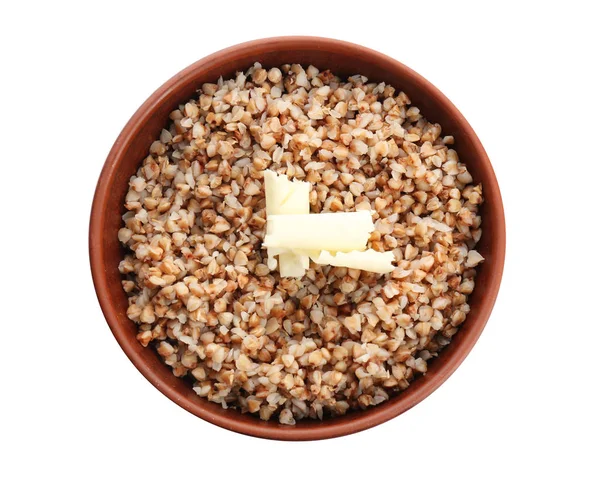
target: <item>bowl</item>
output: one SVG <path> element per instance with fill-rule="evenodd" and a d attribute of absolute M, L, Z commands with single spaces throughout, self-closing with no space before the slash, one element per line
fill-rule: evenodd
<path fill-rule="evenodd" d="M 456 370 L 477 341 L 489 317 L 497 296 L 503 271 L 505 251 L 505 226 L 502 199 L 494 172 L 487 155 L 474 131 L 460 112 L 437 88 L 412 70 L 394 59 L 364 47 L 343 41 L 314 37 L 277 37 L 247 42 L 220 51 L 198 61 L 177 74 L 156 90 L 131 118 L 115 142 L 100 174 L 91 211 L 89 246 L 92 275 L 101 308 L 113 334 L 133 364 L 160 391 L 178 405 L 202 419 L 227 429 L 252 436 L 282 440 L 312 440 L 336 437 L 364 430 L 394 418 L 420 402 L 434 391 Z M 254 416 L 223 408 L 196 395 L 188 382 L 175 376 L 150 347 L 144 349 L 136 339 L 137 326 L 126 317 L 128 301 L 122 287 L 118 265 L 125 252 L 117 238 L 124 211 L 123 203 L 129 180 L 145 157 L 151 144 L 167 124 L 169 113 L 178 106 L 194 96 L 198 88 L 205 82 L 213 82 L 221 76 L 228 79 L 237 71 L 246 69 L 258 60 L 266 68 L 287 63 L 313 64 L 320 69 L 330 69 L 340 77 L 360 73 L 377 82 L 383 81 L 406 92 L 413 102 L 430 121 L 441 123 L 445 133 L 454 135 L 456 148 L 462 161 L 466 163 L 475 181 L 482 183 L 485 202 L 481 208 L 483 234 L 477 249 L 487 259 L 478 272 L 475 289 L 469 299 L 471 310 L 466 321 L 448 346 L 430 364 L 426 375 L 416 378 L 406 390 L 392 397 L 386 402 L 367 410 L 321 421 L 301 420 L 294 426 L 285 426 L 273 421 L 265 422 Z"/>

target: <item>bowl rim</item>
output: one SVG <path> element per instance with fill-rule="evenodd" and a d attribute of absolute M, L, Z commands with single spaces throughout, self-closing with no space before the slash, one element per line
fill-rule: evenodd
<path fill-rule="evenodd" d="M 207 421 L 223 428 L 247 435 L 263 438 L 292 441 L 326 439 L 351 434 L 376 426 L 393 418 L 413 407 L 431 394 L 450 377 L 471 351 L 488 321 L 499 291 L 504 266 L 506 241 L 504 209 L 501 195 L 492 165 L 479 139 L 470 125 L 453 103 L 438 89 L 423 77 L 402 63 L 384 54 L 360 45 L 335 39 L 311 36 L 282 36 L 253 40 L 222 49 L 195 62 L 173 76 L 149 96 L 128 121 L 110 150 L 99 177 L 92 204 L 89 228 L 89 253 L 92 276 L 99 304 L 111 331 L 128 358 L 147 380 L 166 396 L 187 411 Z M 495 266 L 489 275 L 489 288 L 481 303 L 477 319 L 468 321 L 472 325 L 477 325 L 461 341 L 461 350 L 455 351 L 435 373 L 428 377 L 427 381 L 407 396 L 388 403 L 376 411 L 368 409 L 349 421 L 343 416 L 329 420 L 325 425 L 308 427 L 297 426 L 292 429 L 283 425 L 264 425 L 257 419 L 256 423 L 237 420 L 194 404 L 175 389 L 162 381 L 141 357 L 137 340 L 130 340 L 120 328 L 116 310 L 111 300 L 105 268 L 105 256 L 100 241 L 103 237 L 104 207 L 110 194 L 112 182 L 118 169 L 119 162 L 142 120 L 156 109 L 171 90 L 194 74 L 199 69 L 205 69 L 227 58 L 234 59 L 260 46 L 264 50 L 275 47 L 303 48 L 317 46 L 328 48 L 347 49 L 375 59 L 381 63 L 391 64 L 412 78 L 418 86 L 453 115 L 466 137 L 472 142 L 475 155 L 491 175 L 490 181 L 486 186 L 486 198 L 494 200 L 493 212 L 499 249 L 493 262 Z"/>

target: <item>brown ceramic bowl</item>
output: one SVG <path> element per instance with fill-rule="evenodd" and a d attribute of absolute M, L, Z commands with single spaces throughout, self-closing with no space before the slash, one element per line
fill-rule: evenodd
<path fill-rule="evenodd" d="M 361 46 L 336 40 L 313 37 L 281 37 L 258 40 L 234 46 L 211 55 L 195 63 L 174 76 L 149 97 L 128 122 L 109 153 L 98 182 L 91 214 L 89 241 L 92 274 L 101 308 L 116 339 L 135 366 L 156 388 L 184 409 L 207 421 L 227 429 L 259 437 L 286 440 L 313 440 L 342 436 L 372 427 L 399 415 L 424 399 L 440 386 L 458 367 L 473 347 L 488 320 L 500 286 L 505 254 L 505 226 L 502 200 L 492 166 L 476 134 L 457 108 L 435 87 L 419 75 L 396 60 Z M 482 182 L 485 202 L 482 207 L 483 233 L 478 249 L 486 259 L 477 277 L 475 290 L 469 300 L 472 310 L 463 326 L 440 356 L 431 362 L 429 372 L 412 383 L 408 389 L 380 405 L 370 409 L 323 421 L 300 421 L 293 427 L 262 421 L 253 416 L 226 409 L 197 396 L 185 380 L 175 377 L 152 349 L 142 347 L 136 339 L 137 327 L 126 317 L 127 299 L 122 289 L 118 265 L 125 252 L 116 238 L 124 209 L 123 204 L 130 176 L 134 174 L 163 127 L 167 125 L 169 113 L 180 104 L 193 97 L 203 82 L 213 82 L 220 76 L 227 78 L 258 61 L 268 67 L 289 63 L 312 64 L 321 69 L 329 69 L 341 76 L 360 73 L 377 82 L 383 81 L 405 91 L 430 121 L 441 123 L 445 134 L 453 134 L 461 160 L 467 164 L 476 182 Z"/>

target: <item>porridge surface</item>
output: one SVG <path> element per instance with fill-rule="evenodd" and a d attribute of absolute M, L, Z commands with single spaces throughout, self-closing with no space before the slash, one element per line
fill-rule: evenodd
<path fill-rule="evenodd" d="M 202 86 L 197 96 L 170 114 L 170 127 L 163 130 L 130 183 L 119 239 L 130 250 L 119 266 L 129 301 L 128 317 L 139 326 L 138 342 L 152 346 L 178 377 L 190 376 L 197 394 L 219 404 L 292 425 L 297 419 L 333 416 L 379 404 L 408 385 L 452 339 L 469 312 L 468 295 L 474 290 L 475 268 L 483 259 L 474 248 L 481 236 L 479 205 L 483 202 L 481 186 L 475 184 L 465 165 L 459 161 L 452 136 L 444 136 L 440 125 L 428 122 L 405 94 L 388 85 L 372 83 L 359 74 L 343 81 L 329 72 L 293 64 L 267 70 L 257 64 L 232 79 Z M 262 248 L 266 222 L 263 172 L 268 169 L 311 183 L 310 204 L 312 213 L 373 210 L 375 226 L 367 248 L 395 252 L 394 272 L 384 275 L 359 270 L 311 264 L 303 279 L 283 278 L 268 268 L 266 250 Z"/>

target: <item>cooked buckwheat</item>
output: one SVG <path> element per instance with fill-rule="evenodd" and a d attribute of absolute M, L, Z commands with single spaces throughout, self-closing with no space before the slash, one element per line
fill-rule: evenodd
<path fill-rule="evenodd" d="M 405 94 L 384 83 L 370 83 L 360 74 L 343 81 L 330 72 L 293 64 L 267 70 L 257 63 L 245 73 L 201 87 L 196 97 L 169 114 L 171 123 L 151 145 L 148 155 L 130 182 L 119 239 L 130 251 L 119 265 L 129 302 L 128 316 L 139 328 L 138 341 L 144 346 L 152 345 L 177 377 L 191 377 L 197 395 L 219 404 L 290 425 L 303 418 L 323 418 L 377 405 L 427 371 L 428 361 L 450 342 L 469 312 L 468 296 L 474 289 L 475 267 L 484 260 L 474 248 L 482 233 L 478 205 L 483 202 L 481 185 L 477 185 L 453 148 L 454 137 L 442 134 L 441 125 L 428 122 Z M 396 270 L 386 276 L 358 270 L 312 264 L 302 279 L 283 278 L 269 268 L 262 244 L 266 221 L 263 174 L 266 168 L 312 183 L 311 212 L 374 210 L 375 227 L 367 247 L 380 251 L 394 250 Z"/>

